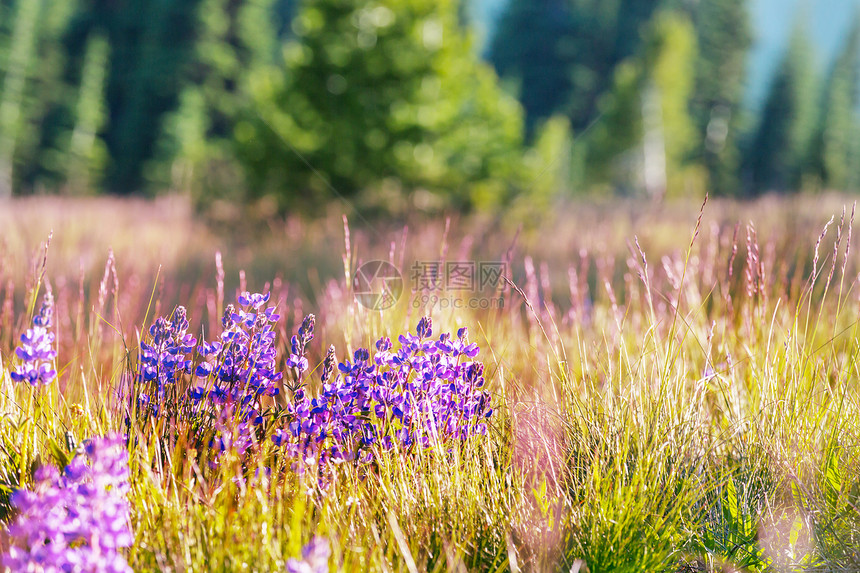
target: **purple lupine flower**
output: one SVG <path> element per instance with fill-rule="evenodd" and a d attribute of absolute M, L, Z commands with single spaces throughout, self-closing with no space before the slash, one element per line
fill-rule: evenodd
<path fill-rule="evenodd" d="M 337 363 L 336 352 L 334 345 L 330 345 L 325 357 L 323 364 L 321 376 L 321 380 L 324 384 L 328 382 L 334 372 Z"/>
<path fill-rule="evenodd" d="M 0 563 L 12 571 L 77 571 L 115 573 L 132 572 L 119 550 L 131 546 L 133 539 L 129 524 L 127 451 L 122 436 L 112 435 L 87 441 L 83 454 L 75 457 L 61 474 L 52 466 L 44 466 L 35 472 L 33 490 L 15 490 L 10 499 L 18 515 L 8 528 L 12 543 L 7 552 L 0 556 Z"/>
<path fill-rule="evenodd" d="M 284 375 L 276 370 L 276 335 L 272 326 L 279 318 L 274 308 L 261 309 L 269 299 L 269 294 L 251 294 L 246 292 L 238 297 L 239 308 L 228 304 L 222 320 L 223 330 L 218 341 L 208 343 L 202 340 L 197 352 L 205 360 L 198 365 L 195 374 L 206 383 L 189 391 L 189 396 L 196 404 L 208 397 L 213 406 L 238 404 L 252 409 L 262 396 L 273 396 L 279 394 L 277 383 Z"/>
<path fill-rule="evenodd" d="M 291 354 L 287 361 L 287 366 L 296 369 L 300 375 L 308 369 L 308 362 L 305 356 L 308 345 L 314 336 L 315 318 L 314 314 L 309 314 L 303 320 L 297 334 L 291 338 Z"/>
<path fill-rule="evenodd" d="M 421 338 L 429 338 L 432 334 L 432 320 L 429 316 L 421 318 L 417 326 L 417 335 Z"/>
<path fill-rule="evenodd" d="M 164 399 L 167 388 L 176 384 L 183 374 L 191 374 L 193 363 L 188 356 L 196 343 L 195 338 L 186 332 L 189 326 L 185 307 L 179 306 L 174 311 L 170 319 L 158 318 L 149 329 L 149 339 L 140 342 L 140 362 L 138 376 L 138 381 L 153 389 L 148 397 L 159 403 Z"/>
<path fill-rule="evenodd" d="M 444 333 L 433 341 L 431 321 L 427 318 L 421 320 L 415 334 L 409 333 L 400 336 L 401 347 L 395 350 L 388 337 L 378 340 L 372 362 L 368 350 L 360 348 L 354 352 L 352 361 L 347 360 L 338 365 L 339 376 L 324 375 L 322 389 L 317 397 L 306 396 L 303 390 L 297 391 L 286 408 L 286 424 L 274 432 L 271 440 L 298 461 L 293 467 L 303 472 L 301 461 L 311 459 L 322 470 L 327 462 L 351 461 L 365 463 L 372 460 L 375 445 L 387 450 L 395 448 L 429 447 L 455 439 L 464 440 L 474 434 L 485 434 L 487 430 L 484 420 L 492 415 L 489 394 L 484 391 L 483 364 L 472 360 L 478 353 L 478 345 L 468 343 L 466 332 L 461 329 L 456 340 Z"/>
<path fill-rule="evenodd" d="M 270 298 L 270 293 L 262 294 L 258 293 L 252 294 L 248 292 L 245 292 L 238 296 L 238 301 L 240 305 L 247 307 L 251 307 L 255 309 L 259 309 L 262 306 L 267 303 Z"/>
<path fill-rule="evenodd" d="M 303 349 L 306 349 L 307 346 L 314 337 L 315 317 L 313 314 L 309 314 L 304 318 L 298 331 L 298 335 Z"/>
<path fill-rule="evenodd" d="M 270 297 L 266 294 L 251 294 L 246 292 L 238 297 L 238 306 L 228 305 L 222 319 L 223 329 L 217 341 L 210 342 L 202 341 L 196 350 L 202 360 L 195 369 L 198 385 L 190 387 L 185 397 L 193 416 L 206 421 L 204 427 L 211 431 L 209 443 L 218 456 L 229 450 L 242 455 L 255 443 L 257 430 L 264 420 L 264 406 L 262 400 L 264 396 L 276 396 L 279 392 L 278 383 L 284 376 L 277 368 L 277 349 L 274 325 L 280 318 L 274 307 L 264 308 Z"/>
<path fill-rule="evenodd" d="M 239 306 L 227 305 L 222 320 L 223 330 L 215 341 L 196 341 L 187 331 L 189 325 L 184 307 L 178 307 L 170 319 L 158 318 L 150 329 L 148 337 L 141 342 L 140 365 L 136 377 L 140 383 L 137 398 L 140 413 L 157 416 L 163 412 L 195 421 L 200 444 L 208 444 L 219 455 L 229 450 L 243 455 L 255 441 L 256 428 L 264 421 L 262 396 L 276 396 L 279 392 L 278 383 L 283 376 L 277 369 L 277 353 L 275 323 L 280 319 L 273 308 L 264 308 L 270 295 L 244 293 L 238 298 Z M 305 345 L 312 337 L 312 319 L 309 328 L 305 327 Z M 193 383 L 187 388 L 178 388 L 186 375 Z M 191 359 L 195 344 L 197 356 Z"/>
<path fill-rule="evenodd" d="M 286 567 L 288 573 L 327 573 L 329 570 L 329 559 L 331 555 L 331 550 L 328 542 L 325 538 L 318 536 L 314 536 L 302 549 L 302 559 L 300 560 L 293 558 L 289 559 Z"/>
<path fill-rule="evenodd" d="M 17 382 L 28 382 L 31 386 L 48 385 L 56 378 L 56 371 L 53 366 L 53 362 L 57 355 L 54 345 L 55 334 L 51 332 L 53 308 L 53 298 L 50 292 L 45 294 L 39 314 L 32 319 L 33 326 L 20 336 L 21 344 L 17 347 L 15 352 L 21 362 L 10 374 L 11 379 Z"/>

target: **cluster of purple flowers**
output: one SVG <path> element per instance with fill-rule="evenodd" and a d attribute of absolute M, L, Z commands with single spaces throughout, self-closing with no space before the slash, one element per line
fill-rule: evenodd
<path fill-rule="evenodd" d="M 460 329 L 455 339 L 445 333 L 433 340 L 431 319 L 427 317 L 420 320 L 415 334 L 409 333 L 399 336 L 400 348 L 395 351 L 389 338 L 379 339 L 373 358 L 367 349 L 355 350 L 352 360 L 338 364 L 339 373 L 334 380 L 324 380 L 319 397 L 311 398 L 300 388 L 288 406 L 286 427 L 275 432 L 271 439 L 277 444 L 285 447 L 290 455 L 300 460 L 319 460 L 321 466 L 329 461 L 338 462 L 348 461 L 367 462 L 372 461 L 375 447 L 387 450 L 395 448 L 429 447 L 455 439 L 464 440 L 474 434 L 485 434 L 487 430 L 485 419 L 491 416 L 490 395 L 481 389 L 484 385 L 483 364 L 473 360 L 479 352 L 478 345 L 469 342 L 466 328 Z"/>
<path fill-rule="evenodd" d="M 8 529 L 12 542 L 7 552 L 0 556 L 0 564 L 12 571 L 81 572 L 127 573 L 132 571 L 118 550 L 131 546 L 134 540 L 129 526 L 128 485 L 128 456 L 122 436 L 112 435 L 87 441 L 83 453 L 75 457 L 61 475 L 54 466 L 44 466 L 36 471 L 33 490 L 15 490 L 10 499 L 18 515 Z"/>
<path fill-rule="evenodd" d="M 212 443 L 218 452 L 233 451 L 242 456 L 253 443 L 257 428 L 263 421 L 261 397 L 274 397 L 280 393 L 277 384 L 283 377 L 283 373 L 277 371 L 277 355 L 275 325 L 280 318 L 274 307 L 265 307 L 271 295 L 244 293 L 238 297 L 239 309 L 229 304 L 222 320 L 223 331 L 217 341 L 201 344 L 196 351 L 202 360 L 194 373 L 202 384 L 190 389 L 189 396 L 197 413 L 206 412 L 214 417 L 214 439 Z"/>
<path fill-rule="evenodd" d="M 54 345 L 55 335 L 51 332 L 53 309 L 53 296 L 48 292 L 44 298 L 39 314 L 33 318 L 33 326 L 20 336 L 21 343 L 16 349 L 16 354 L 21 362 L 9 376 L 16 382 L 28 382 L 31 386 L 48 385 L 56 378 L 56 371 L 53 366 L 53 362 L 57 355 Z"/>
<path fill-rule="evenodd" d="M 244 411 L 246 419 L 250 417 L 261 396 L 276 396 L 279 392 L 277 384 L 284 374 L 276 371 L 277 365 L 276 335 L 273 327 L 279 318 L 274 307 L 263 308 L 269 299 L 269 295 L 243 293 L 238 299 L 240 309 L 229 304 L 222 320 L 223 330 L 218 340 L 211 343 L 202 342 L 196 350 L 202 359 L 195 372 L 198 379 L 204 381 L 204 385 L 193 388 L 189 395 L 197 403 L 207 399 L 217 405 L 239 405 Z"/>
<path fill-rule="evenodd" d="M 136 378 L 139 384 L 137 398 L 142 411 L 157 416 L 167 404 L 170 413 L 189 417 L 214 434 L 210 443 L 220 451 L 235 450 L 241 455 L 251 445 L 256 427 L 263 422 L 262 396 L 274 397 L 279 393 L 278 383 L 284 375 L 278 371 L 275 325 L 280 318 L 274 307 L 266 307 L 270 294 L 251 294 L 246 292 L 238 297 L 238 306 L 228 305 L 222 319 L 222 333 L 211 342 L 201 339 L 199 344 L 187 331 L 189 325 L 184 307 L 178 307 L 170 319 L 158 318 L 150 329 L 148 339 L 141 342 L 140 360 Z M 293 342 L 303 349 L 309 340 L 306 335 Z M 177 383 L 184 378 L 190 381 L 190 388 L 177 387 Z M 172 393 L 165 391 L 180 388 Z"/>
<path fill-rule="evenodd" d="M 272 409 L 265 411 L 263 397 L 277 397 L 284 374 L 278 370 L 275 325 L 279 318 L 274 307 L 266 307 L 270 295 L 244 293 L 238 299 L 239 308 L 229 305 L 222 320 L 223 330 L 215 342 L 202 341 L 196 346 L 197 360 L 189 358 L 197 341 L 187 333 L 188 323 L 183 307 L 176 310 L 170 320 L 159 319 L 150 330 L 151 342 L 142 344 L 139 380 L 153 384 L 160 404 L 164 388 L 175 384 L 184 374 L 192 378 L 190 389 L 181 396 L 177 406 L 212 430 L 212 445 L 221 451 L 236 450 L 241 456 L 262 432 L 262 423 L 270 418 L 276 428 L 271 438 L 276 445 L 283 446 L 292 458 L 320 463 L 352 461 L 360 463 L 371 462 L 375 451 L 441 445 L 487 431 L 485 419 L 491 417 L 490 396 L 484 389 L 484 364 L 475 360 L 479 345 L 469 342 L 466 328 L 460 329 L 455 338 L 445 332 L 434 339 L 430 317 L 421 318 L 414 333 L 401 334 L 397 350 L 387 336 L 377 341 L 375 353 L 360 347 L 350 359 L 338 364 L 333 346 L 328 351 L 322 366 L 322 386 L 317 396 L 309 396 L 302 381 L 308 369 L 307 349 L 314 336 L 314 315 L 308 315 L 290 342 L 286 365 L 291 372 L 290 396 L 284 409 L 274 416 Z M 149 401 L 149 395 L 140 395 L 138 400 Z"/>
<path fill-rule="evenodd" d="M 142 341 L 140 347 L 140 365 L 138 375 L 138 380 L 146 390 L 141 392 L 138 402 L 143 406 L 149 406 L 157 415 L 161 403 L 163 403 L 168 388 L 174 388 L 183 373 L 190 373 L 193 366 L 193 362 L 186 357 L 192 351 L 196 342 L 195 338 L 186 332 L 189 326 L 185 307 L 176 307 L 170 319 L 158 318 L 149 329 L 150 342 Z"/>

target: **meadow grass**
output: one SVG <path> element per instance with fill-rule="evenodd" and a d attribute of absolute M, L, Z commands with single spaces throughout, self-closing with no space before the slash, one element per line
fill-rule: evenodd
<path fill-rule="evenodd" d="M 181 203 L 127 203 L 26 201 L 2 206 L 0 349 L 0 520 L 12 521 L 11 490 L 30 486 L 39 464 L 66 465 L 81 440 L 113 431 L 128 433 L 133 543 L 125 555 L 135 571 L 281 571 L 314 535 L 329 540 L 331 571 L 847 571 L 860 568 L 860 482 L 858 377 L 858 249 L 852 243 L 853 209 L 845 197 L 825 196 L 695 205 L 577 204 L 559 210 L 540 227 L 518 230 L 511 221 L 474 218 L 364 226 L 332 216 L 320 222 L 272 221 L 260 232 L 231 239 L 198 222 Z M 438 448 L 376 451 L 373 464 L 338 464 L 325 482 L 294 470 L 294 460 L 262 434 L 246 452 L 216 455 L 185 420 L 131 415 L 139 343 L 154 320 L 185 304 L 195 333 L 218 333 L 221 312 L 243 290 L 270 292 L 282 316 L 277 325 L 280 367 L 289 355 L 289 339 L 307 312 L 316 314 L 316 335 L 309 351 L 308 390 L 320 392 L 319 371 L 329 344 L 342 360 L 381 337 L 414 330 L 419 318 L 431 314 L 436 335 L 466 326 L 479 346 L 494 410 L 487 433 Z M 511 281 L 499 285 L 500 309 L 423 308 L 420 291 L 410 296 L 410 268 L 415 261 L 506 261 Z M 47 288 L 55 295 L 58 382 L 39 390 L 13 382 L 14 348 Z M 358 264 L 371 259 L 389 260 L 403 270 L 407 290 L 398 306 L 374 312 L 356 303 L 349 282 Z"/>

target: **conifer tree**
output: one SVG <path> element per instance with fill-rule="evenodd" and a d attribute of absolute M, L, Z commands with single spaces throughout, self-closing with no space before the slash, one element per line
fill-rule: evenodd
<path fill-rule="evenodd" d="M 661 192 L 678 195 L 685 191 L 686 167 L 696 140 L 694 121 L 690 114 L 689 104 L 694 88 L 697 46 L 694 28 L 689 19 L 682 13 L 660 11 L 652 18 L 646 38 L 645 51 L 647 80 L 646 89 L 652 90 L 659 106 L 654 118 L 649 118 L 647 98 L 643 103 L 643 112 L 646 122 L 646 130 L 644 135 L 646 152 L 653 136 L 648 131 L 658 130 L 663 148 L 660 154 L 664 159 L 666 172 L 662 191 L 659 187 L 653 188 L 646 179 L 646 189 L 651 196 L 660 196 Z M 647 152 L 644 167 L 647 174 L 649 169 Z"/>
<path fill-rule="evenodd" d="M 643 32 L 644 40 L 642 53 L 623 61 L 616 69 L 613 86 L 601 100 L 600 107 L 602 119 L 595 129 L 591 142 L 588 165 L 594 182 L 609 178 L 623 192 L 643 191 L 653 198 L 662 198 L 666 193 L 679 194 L 686 188 L 687 162 L 695 141 L 695 126 L 689 112 L 689 101 L 693 88 L 693 70 L 696 59 L 696 40 L 693 26 L 682 12 L 660 11 L 654 15 Z"/>
<path fill-rule="evenodd" d="M 100 181 L 107 159 L 107 151 L 99 134 L 105 122 L 104 96 L 109 48 L 107 41 L 103 36 L 95 34 L 88 41 L 84 56 L 75 108 L 75 121 L 74 126 L 68 136 L 66 147 L 67 155 L 64 167 L 66 181 L 73 191 L 79 193 L 91 193 L 100 187 Z"/>
<path fill-rule="evenodd" d="M 27 192 L 41 182 L 40 178 L 44 165 L 58 161 L 58 156 L 49 150 L 46 142 L 57 113 L 74 95 L 76 88 L 65 83 L 65 72 L 71 59 L 63 40 L 70 21 L 79 6 L 77 0 L 0 0 L 0 158 L 0 163 L 5 163 L 7 168 L 0 168 L 0 179 L 5 180 L 6 191 Z"/>
<path fill-rule="evenodd" d="M 255 105 L 260 120 L 238 135 L 242 160 L 251 178 L 251 189 L 279 196 L 282 208 L 317 203 L 336 196 L 345 197 L 384 181 L 399 182 L 406 191 L 425 190 L 445 204 L 465 206 L 503 201 L 518 181 L 522 138 L 521 107 L 500 89 L 494 71 L 479 60 L 458 20 L 458 3 L 454 0 L 382 0 L 371 5 L 360 0 L 305 0 L 294 22 L 296 41 L 289 46 L 284 71 L 257 76 L 254 83 Z"/>
<path fill-rule="evenodd" d="M 738 139 L 741 128 L 741 102 L 743 94 L 747 54 L 753 40 L 746 0 L 706 0 L 698 4 L 694 14 L 699 50 L 695 73 L 696 82 L 692 103 L 699 141 L 695 154 L 707 169 L 710 193 L 723 195 L 736 194 L 738 190 L 737 174 L 740 162 Z"/>
<path fill-rule="evenodd" d="M 640 53 L 643 38 L 648 24 L 655 12 L 666 0 L 571 0 L 573 6 L 575 37 L 574 51 L 576 59 L 571 69 L 572 86 L 567 109 L 574 131 L 580 133 L 591 126 L 598 116 L 598 101 L 612 85 L 614 71 L 617 65 Z"/>
<path fill-rule="evenodd" d="M 2 64 L 2 83 L 0 83 L 0 198 L 12 195 L 14 161 L 22 130 L 25 104 L 24 99 L 28 81 L 31 77 L 38 36 L 38 25 L 42 8 L 42 0 L 18 0 L 13 16 L 12 25 L 6 44 L 7 55 Z"/>
<path fill-rule="evenodd" d="M 120 3 L 109 0 L 89 0 L 76 15 L 68 35 L 75 40 L 82 51 L 92 33 L 102 34 L 108 41 L 111 55 L 106 78 L 105 95 L 108 120 L 103 131 L 103 137 L 110 157 L 105 182 L 110 191 L 121 194 L 133 193 L 143 189 L 148 162 L 153 159 L 164 116 L 176 107 L 181 87 L 181 79 L 191 56 L 195 34 L 195 19 L 198 0 L 130 0 Z"/>
<path fill-rule="evenodd" d="M 855 187 L 860 170 L 857 166 L 857 160 L 860 159 L 858 141 L 858 119 L 857 112 L 860 77 L 860 13 L 858 13 L 841 50 L 837 55 L 832 65 L 822 97 L 821 113 L 813 151 L 815 166 L 824 186 L 842 190 Z"/>
<path fill-rule="evenodd" d="M 810 172 L 810 152 L 815 126 L 815 78 L 812 66 L 811 51 L 803 25 L 798 23 L 793 31 L 788 48 L 774 76 L 751 148 L 748 154 L 753 187 L 752 192 L 799 190 L 804 176 Z"/>
<path fill-rule="evenodd" d="M 611 86 L 616 66 L 634 55 L 640 49 L 645 26 L 662 0 L 510 0 L 501 18 L 491 45 L 490 58 L 502 78 L 516 81 L 520 100 L 526 110 L 528 134 L 532 135 L 539 122 L 555 113 L 567 114 L 576 133 L 587 129 L 599 114 L 598 101 Z"/>
<path fill-rule="evenodd" d="M 211 200 L 216 195 L 228 193 L 235 199 L 242 185 L 241 167 L 236 158 L 235 140 L 247 132 L 247 120 L 253 116 L 251 89 L 251 80 L 255 73 L 265 74 L 275 61 L 280 43 L 278 39 L 278 23 L 273 20 L 277 3 L 272 0 L 201 0 L 197 15 L 195 45 L 177 110 L 167 115 L 157 154 L 160 173 L 154 173 L 154 183 L 192 190 L 197 198 Z"/>
<path fill-rule="evenodd" d="M 489 51 L 490 60 L 501 77 L 513 79 L 517 85 L 518 97 L 525 111 L 527 136 L 531 136 L 539 123 L 565 107 L 571 94 L 572 86 L 571 68 L 575 61 L 575 33 L 573 15 L 567 0 L 511 0 L 501 17 Z"/>

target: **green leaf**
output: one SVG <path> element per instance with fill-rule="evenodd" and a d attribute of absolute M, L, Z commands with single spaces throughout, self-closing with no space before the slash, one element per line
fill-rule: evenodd
<path fill-rule="evenodd" d="M 69 453 L 53 438 L 48 438 L 46 441 L 46 445 L 51 455 L 56 462 L 59 468 L 65 468 L 71 460 Z"/>
<path fill-rule="evenodd" d="M 788 549 L 790 559 L 796 559 L 797 557 L 796 550 L 800 534 L 803 528 L 803 521 L 798 516 L 793 523 L 789 535 L 789 545 Z"/>
<path fill-rule="evenodd" d="M 738 523 L 739 510 L 737 490 L 732 477 L 726 482 L 726 487 L 723 507 L 726 514 L 727 521 L 734 526 Z"/>
<path fill-rule="evenodd" d="M 804 498 L 803 493 L 798 485 L 795 480 L 791 480 L 791 489 L 792 497 L 794 501 L 797 508 L 803 511 L 804 507 Z"/>
<path fill-rule="evenodd" d="M 834 511 L 837 509 L 838 498 L 841 491 L 842 478 L 839 465 L 839 452 L 838 448 L 831 448 L 828 454 L 825 462 L 824 479 L 824 492 L 825 500 L 829 508 Z"/>

